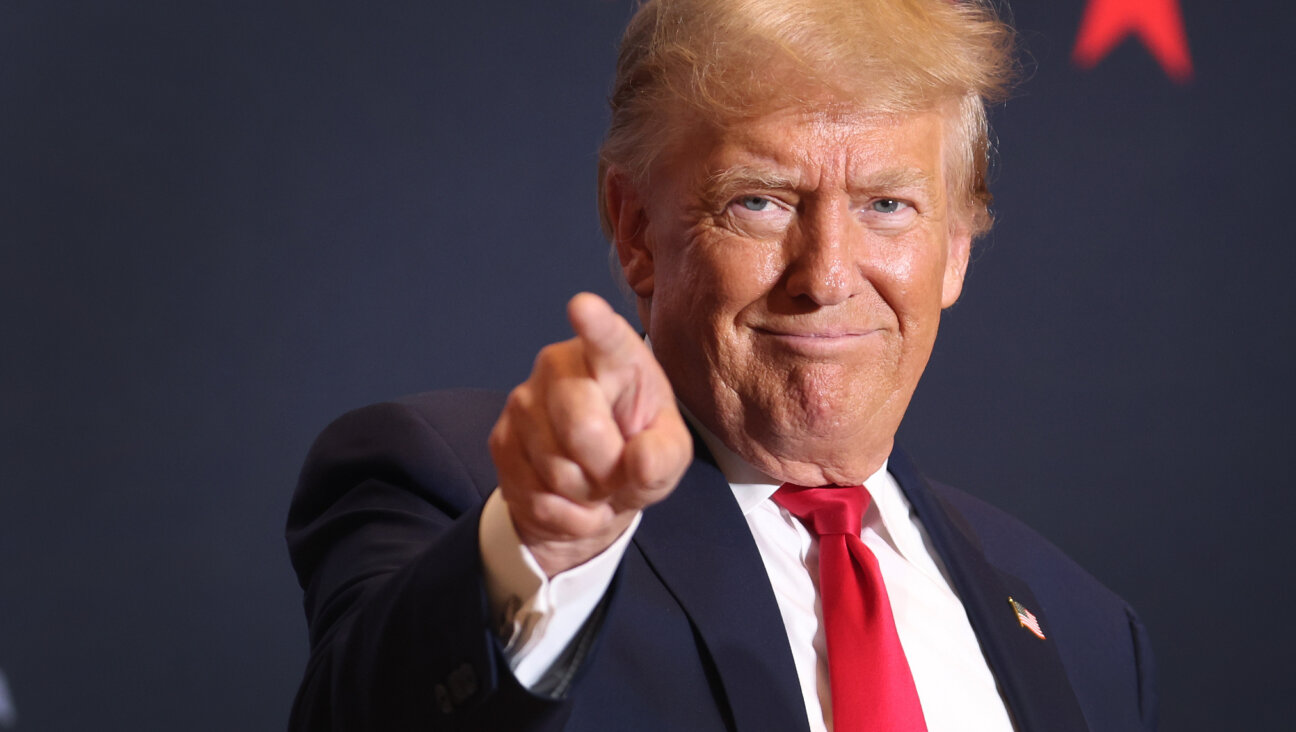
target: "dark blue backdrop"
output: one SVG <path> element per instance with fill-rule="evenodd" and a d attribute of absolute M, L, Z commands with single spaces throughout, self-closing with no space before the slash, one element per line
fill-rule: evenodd
<path fill-rule="evenodd" d="M 615 298 L 593 207 L 594 159 L 625 1 L 494 2 L 449 10 L 435 2 L 0 0 L 0 461 L 0 667 L 10 680 L 22 730 L 281 729 L 305 658 L 305 625 L 279 534 L 298 465 L 313 435 L 337 412 L 387 396 L 450 385 L 508 386 L 523 377 L 538 346 L 566 336 L 562 304 L 578 288 Z M 1090 72 L 1069 63 L 1085 0 L 1017 0 L 1013 9 L 1032 57 L 1030 78 L 996 118 L 1000 142 L 997 230 L 980 247 L 963 300 L 950 314 L 902 437 L 929 470 L 1024 517 L 1136 605 L 1151 628 L 1160 661 L 1164 730 L 1282 729 L 1292 718 L 1288 584 L 1294 579 L 1289 457 L 1296 253 L 1292 235 L 1293 5 L 1182 0 L 1195 79 L 1173 84 L 1137 40 L 1125 41 Z"/>

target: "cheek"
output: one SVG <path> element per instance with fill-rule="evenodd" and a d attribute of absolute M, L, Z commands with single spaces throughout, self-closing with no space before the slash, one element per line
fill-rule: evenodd
<path fill-rule="evenodd" d="M 696 237 L 686 246 L 681 248 L 670 268 L 676 281 L 672 288 L 696 308 L 692 316 L 729 318 L 762 300 L 767 293 L 776 286 L 785 268 L 780 245 L 753 241 L 731 236 L 710 234 Z"/>
<path fill-rule="evenodd" d="M 752 254 L 747 260 L 748 272 L 746 282 L 754 289 L 767 293 L 775 287 L 786 271 L 786 264 L 780 248 L 771 246 Z"/>
<path fill-rule="evenodd" d="M 724 233 L 704 238 L 699 244 L 698 250 L 702 258 L 706 260 L 708 272 L 713 279 L 715 289 L 723 292 L 732 300 L 744 303 L 755 301 L 775 287 L 784 274 L 787 266 L 783 243 L 775 239 L 763 240 L 746 238 Z"/>
<path fill-rule="evenodd" d="M 896 312 L 904 316 L 918 317 L 940 309 L 946 274 L 945 242 L 927 237 L 916 237 L 905 242 L 882 242 L 878 247 L 892 250 L 887 256 L 879 257 L 874 267 L 875 275 L 875 286 Z"/>

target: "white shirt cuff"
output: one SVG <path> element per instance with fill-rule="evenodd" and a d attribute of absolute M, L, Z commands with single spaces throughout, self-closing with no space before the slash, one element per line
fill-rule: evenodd
<path fill-rule="evenodd" d="M 506 646 L 504 651 L 514 675 L 523 686 L 532 690 L 540 683 L 586 621 L 605 594 L 642 515 L 637 514 L 625 532 L 603 552 L 583 564 L 548 578 L 518 537 L 505 501 L 497 488 L 489 497 L 484 507 L 479 528 L 479 540 L 493 627 Z"/>

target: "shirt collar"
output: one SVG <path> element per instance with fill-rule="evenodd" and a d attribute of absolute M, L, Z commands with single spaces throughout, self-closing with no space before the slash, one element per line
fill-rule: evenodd
<path fill-rule="evenodd" d="M 921 557 L 927 557 L 928 553 L 916 528 L 917 522 L 899 484 L 887 469 L 889 459 L 877 471 L 864 481 L 864 486 L 870 495 L 872 504 L 865 517 L 866 527 L 874 515 L 880 526 L 875 526 L 880 535 L 911 563 L 924 566 L 930 562 L 916 561 Z M 681 404 L 681 412 L 700 437 L 729 483 L 741 511 L 746 516 L 769 499 L 782 483 L 753 467 L 734 452 L 709 430 Z"/>

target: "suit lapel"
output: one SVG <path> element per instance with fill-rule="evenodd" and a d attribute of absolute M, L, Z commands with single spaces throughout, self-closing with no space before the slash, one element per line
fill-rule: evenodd
<path fill-rule="evenodd" d="M 991 565 L 962 516 L 933 493 L 925 478 L 898 449 L 890 456 L 889 471 L 896 477 L 948 571 L 1019 732 L 1080 732 L 1089 730 L 1053 641 L 1048 640 L 1049 625 L 1025 582 Z M 1036 616 L 1046 639 L 1039 639 L 1021 623 L 1008 598 L 1013 598 Z"/>
<path fill-rule="evenodd" d="M 715 667 L 737 730 L 809 730 L 784 627 L 759 552 L 722 473 L 706 459 L 696 459 L 670 499 L 647 509 L 634 541 L 648 563 L 688 615 Z M 1089 730 L 1049 632 L 1049 623 L 1026 582 L 991 565 L 963 517 L 933 493 L 925 478 L 898 449 L 891 456 L 889 470 L 896 477 L 946 567 L 1019 732 L 1084 732 Z M 1039 639 L 1023 626 L 1009 601 L 1010 597 L 1035 614 L 1046 638 Z"/>
<path fill-rule="evenodd" d="M 714 465 L 697 458 L 670 498 L 646 510 L 634 541 L 650 566 L 683 608 L 714 663 L 736 730 L 787 730 L 808 732 L 808 724 L 787 636 L 759 551 L 725 478 Z M 704 451 L 701 441 L 695 441 L 698 451 Z"/>

